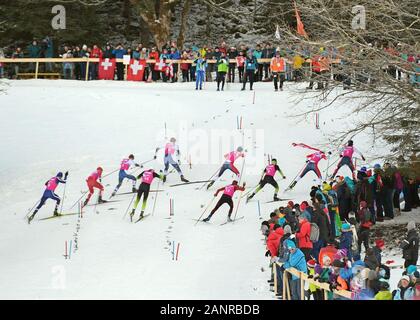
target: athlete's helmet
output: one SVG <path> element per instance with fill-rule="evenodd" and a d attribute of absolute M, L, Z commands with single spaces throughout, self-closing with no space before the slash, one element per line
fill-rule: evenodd
<path fill-rule="evenodd" d="M 176 140 L 173 136 L 170 140 L 170 142 L 175 143 L 176 141 Z"/>
<path fill-rule="evenodd" d="M 277 160 L 273 158 L 272 160 L 271 158 L 271 162 L 275 164 L 277 164 Z"/>
<path fill-rule="evenodd" d="M 97 170 L 98 171 L 103 172 L 103 168 L 102 167 L 98 167 Z"/>
<path fill-rule="evenodd" d="M 135 158 L 133 154 L 130 154 L 129 157 L 129 159 L 134 160 L 134 158 Z"/>
<path fill-rule="evenodd" d="M 62 172 L 58 172 L 56 176 L 56 177 L 61 178 L 63 177 L 63 173 Z"/>
<path fill-rule="evenodd" d="M 233 180 L 232 183 L 232 185 L 237 185 L 238 183 L 238 181 L 237 180 Z"/>
<path fill-rule="evenodd" d="M 238 152 L 242 152 L 243 151 L 243 147 L 239 146 L 237 149 Z"/>
<path fill-rule="evenodd" d="M 348 141 L 348 146 L 353 146 L 353 141 L 351 140 Z"/>

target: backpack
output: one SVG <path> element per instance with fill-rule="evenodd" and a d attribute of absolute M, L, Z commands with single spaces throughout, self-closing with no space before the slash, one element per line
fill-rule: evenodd
<path fill-rule="evenodd" d="M 310 223 L 310 237 L 309 237 L 311 242 L 317 242 L 319 239 L 320 231 L 318 225 L 315 223 Z"/>

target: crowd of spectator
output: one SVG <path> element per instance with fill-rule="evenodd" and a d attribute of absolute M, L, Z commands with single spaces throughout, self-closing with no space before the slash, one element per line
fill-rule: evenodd
<path fill-rule="evenodd" d="M 102 48 L 97 43 L 91 46 L 85 45 L 77 46 L 61 45 L 55 55 L 52 39 L 48 37 L 39 42 L 34 40 L 24 51 L 20 46 L 6 53 L 0 50 L 0 57 L 23 58 L 50 58 L 54 57 L 71 58 L 115 58 L 122 59 L 124 55 L 130 55 L 131 59 L 172 60 L 181 60 L 180 63 L 171 64 L 172 71 L 170 75 L 155 69 L 155 63 L 148 63 L 145 71 L 143 80 L 173 82 L 187 82 L 196 80 L 196 60 L 200 57 L 207 60 L 216 60 L 217 63 L 209 63 L 205 71 L 205 81 L 217 81 L 218 63 L 222 58 L 226 58 L 228 62 L 226 73 L 227 82 L 242 82 L 247 80 L 247 67 L 244 61 L 248 58 L 256 59 L 256 64 L 252 68 L 252 81 L 279 81 L 282 89 L 282 81 L 294 80 L 299 81 L 305 78 L 311 80 L 308 88 L 313 88 L 314 82 L 318 82 L 317 89 L 323 89 L 328 83 L 329 78 L 342 82 L 345 89 L 349 88 L 352 82 L 352 78 L 360 82 L 372 81 L 368 75 L 361 73 L 357 75 L 347 75 L 340 71 L 347 62 L 342 59 L 336 60 L 342 53 L 342 49 L 330 48 L 320 48 L 314 51 L 306 47 L 298 45 L 289 47 L 276 47 L 270 43 L 263 43 L 252 46 L 245 45 L 229 46 L 224 41 L 216 46 L 205 45 L 200 47 L 194 45 L 189 48 L 179 49 L 175 41 L 170 41 L 160 50 L 156 47 L 147 47 L 140 44 L 134 47 L 125 46 L 120 43 L 114 46 L 108 43 Z M 85 80 L 88 71 L 88 80 L 98 80 L 98 63 L 89 63 L 89 71 L 85 62 L 65 62 L 59 66 L 52 63 L 41 64 L 42 71 L 47 73 L 57 71 L 66 79 Z M 420 73 L 420 55 L 407 53 L 397 46 L 389 46 L 382 49 L 390 54 L 399 56 L 410 64 L 415 66 L 413 71 Z M 5 66 L 0 63 L 0 77 L 18 78 L 18 74 L 23 69 L 28 72 L 33 72 L 35 67 L 31 62 L 26 68 L 19 64 L 10 64 Z M 400 70 L 388 65 L 386 72 L 399 79 L 405 78 L 412 83 L 420 85 L 420 75 L 406 75 Z M 274 64 L 269 61 L 258 63 L 259 59 L 276 59 L 276 52 L 285 62 L 280 69 L 273 70 Z M 124 80 L 124 64 L 118 63 L 115 76 L 116 80 Z M 332 71 L 331 66 L 334 61 L 338 64 Z"/>
<path fill-rule="evenodd" d="M 415 221 L 411 221 L 407 224 L 405 237 L 397 242 L 404 260 L 404 270 L 396 288 L 390 288 L 389 280 L 392 272 L 396 272 L 387 265 L 382 256 L 382 252 L 387 245 L 386 239 L 371 237 L 371 229 L 377 224 L 376 228 L 381 228 L 380 222 L 416 208 L 420 207 L 420 202 L 418 194 L 419 180 L 414 177 L 402 173 L 395 167 L 387 163 L 382 167 L 377 163 L 373 169 L 360 168 L 355 179 L 341 176 L 330 182 L 325 182 L 320 186 L 312 186 L 309 196 L 310 200 L 299 203 L 289 201 L 286 207 L 276 208 L 270 215 L 270 219 L 261 223 L 261 231 L 265 238 L 266 256 L 270 258 L 271 267 L 275 263 L 277 286 L 276 297 L 283 298 L 283 277 L 287 274 L 292 300 L 301 300 L 300 279 L 284 271 L 293 267 L 316 281 L 329 284 L 328 299 L 346 299 L 333 290 L 343 290 L 350 291 L 354 299 L 403 300 L 420 299 L 420 276 L 417 267 L 419 244 L 419 236 Z M 324 292 L 313 283 L 305 287 L 305 299 L 325 300 Z M 400 209 L 400 194 L 404 199 L 404 209 Z M 274 287 L 274 271 L 269 282 Z M 388 243 L 388 248 L 395 244 Z"/>

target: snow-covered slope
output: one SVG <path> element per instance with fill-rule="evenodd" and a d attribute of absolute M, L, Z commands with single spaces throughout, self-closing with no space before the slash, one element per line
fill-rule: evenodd
<path fill-rule="evenodd" d="M 108 173 L 118 168 L 122 158 L 133 152 L 138 162 L 152 159 L 156 147 L 161 147 L 165 141 L 165 122 L 167 127 L 166 137 L 177 136 L 183 154 L 182 167 L 189 180 L 206 180 L 217 170 L 224 154 L 241 143 L 248 151 L 243 178 L 248 187 L 256 186 L 268 153 L 277 159 L 288 180 L 280 182 L 282 191 L 302 167 L 308 150 L 290 147 L 292 142 L 303 142 L 314 146 L 324 144 L 339 116 L 348 110 L 345 105 L 336 108 L 334 114 L 321 113 L 321 129 L 317 131 L 313 118 L 306 122 L 290 117 L 296 95 L 288 89 L 293 85 L 287 84 L 284 92 L 274 92 L 271 84 L 256 83 L 255 100 L 252 91 L 240 92 L 240 84 L 229 84 L 225 92 L 216 92 L 214 83 L 207 83 L 204 91 L 195 91 L 193 84 L 158 84 L 110 82 L 42 81 L 29 80 L 11 82 L 7 95 L 0 95 L 0 204 L 0 298 L 41 298 L 226 299 L 271 299 L 267 284 L 268 274 L 257 203 L 241 201 L 238 216 L 246 217 L 234 223 L 220 226 L 226 219 L 228 207 L 222 207 L 209 224 L 193 225 L 212 198 L 215 189 L 231 182 L 232 175 L 227 173 L 208 191 L 195 189 L 202 185 L 168 186 L 180 181 L 176 173 L 170 174 L 165 185 L 154 182 L 152 189 L 164 189 L 159 192 L 154 215 L 136 224 L 131 224 L 127 216 L 123 218 L 132 198 L 130 194 L 115 197 L 119 202 L 87 207 L 81 220 L 77 215 L 42 221 L 37 220 L 51 215 L 54 205 L 50 200 L 40 211 L 30 226 L 23 220 L 28 211 L 39 199 L 44 189 L 44 182 L 59 171 L 70 171 L 62 212 L 76 212 L 70 208 L 86 189 L 85 178 L 100 165 Z M 306 200 L 314 175 L 308 174 L 297 186 L 295 191 L 280 196 L 298 201 Z M 275 207 L 285 203 L 266 204 L 272 197 L 272 189 L 268 186 L 255 198 L 260 200 L 262 216 L 266 218 Z M 367 157 L 376 151 L 364 137 L 354 141 Z M 104 179 L 106 199 L 117 183 L 116 173 Z M 65 241 L 73 242 L 72 259 L 64 259 Z M 172 241 L 180 244 L 178 261 L 172 261 Z M 243 134 L 237 129 L 237 118 L 242 116 Z M 152 211 L 155 193 L 149 199 L 147 213 Z M 170 198 L 174 200 L 174 216 L 169 215 Z M 129 191 L 132 184 L 125 182 L 119 192 Z M 162 161 L 153 161 L 155 170 L 163 169 Z M 56 191 L 61 197 L 64 189 L 61 185 Z M 186 165 L 190 154 L 193 168 Z M 219 145 L 218 135 L 222 135 L 224 142 Z M 74 239 L 78 241 L 78 248 L 74 252 Z M 321 162 L 322 173 L 328 163 Z M 242 159 L 236 165 L 242 168 Z"/>

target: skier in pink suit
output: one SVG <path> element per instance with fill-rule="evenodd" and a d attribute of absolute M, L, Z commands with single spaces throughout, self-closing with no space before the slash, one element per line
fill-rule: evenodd
<path fill-rule="evenodd" d="M 216 211 L 224 204 L 228 204 L 230 208 L 229 211 L 228 217 L 228 221 L 232 221 L 231 216 L 234 207 L 232 198 L 234 194 L 237 190 L 242 191 L 246 190 L 245 189 L 245 182 L 244 182 L 242 187 L 238 185 L 238 181 L 234 180 L 231 185 L 218 189 L 214 195 L 216 198 L 219 193 L 219 192 L 223 191 L 223 194 L 216 205 L 207 218 L 203 219 L 204 222 L 208 222 Z"/>
<path fill-rule="evenodd" d="M 355 152 L 360 155 L 363 161 L 365 161 L 365 159 L 361 152 L 353 146 L 353 141 L 349 139 L 348 143 L 340 148 L 340 155 L 341 159 L 337 166 L 337 167 L 332 175 L 332 178 L 334 178 L 340 168 L 345 165 L 349 167 L 352 172 L 352 176 L 354 180 L 355 178 L 355 174 L 354 176 L 355 168 L 352 161 L 354 152 Z"/>
<path fill-rule="evenodd" d="M 165 145 L 164 154 L 164 165 L 165 165 L 163 182 L 166 182 L 166 176 L 168 175 L 168 171 L 170 164 L 178 173 L 180 175 L 181 181 L 186 183 L 189 182 L 184 176 L 180 167 L 180 160 L 178 159 L 180 155 L 179 147 L 176 143 L 176 139 L 172 137 L 169 142 Z M 156 151 L 156 153 L 159 149 L 159 147 Z"/>
<path fill-rule="evenodd" d="M 211 182 L 207 185 L 207 189 L 208 189 L 214 184 L 216 180 L 220 178 L 226 170 L 230 170 L 231 171 L 237 175 L 237 179 L 240 179 L 240 175 L 239 170 L 235 167 L 234 163 L 237 159 L 241 157 L 245 157 L 245 153 L 243 151 L 243 147 L 239 146 L 236 151 L 232 151 L 227 154 L 225 154 L 224 159 L 225 157 L 225 161 L 220 170 L 216 179 L 209 181 Z"/>
<path fill-rule="evenodd" d="M 56 194 L 55 195 L 55 190 L 58 186 L 61 183 L 65 184 L 67 181 L 68 173 L 67 171 L 64 175 L 64 180 L 63 178 L 63 174 L 64 173 L 60 172 L 54 177 L 53 177 L 46 182 L 45 183 L 46 188 L 38 205 L 32 215 L 28 217 L 28 224 L 32 221 L 39 210 L 46 202 L 49 199 L 56 201 L 56 205 L 54 211 L 54 216 L 59 216 L 60 214 L 58 212 L 58 207 L 61 201 L 60 197 Z"/>
<path fill-rule="evenodd" d="M 318 178 L 318 185 L 321 185 L 322 179 L 321 173 L 318 167 L 318 164 L 320 160 L 324 159 L 326 160 L 327 158 L 324 152 L 316 148 L 314 148 L 305 144 L 301 143 L 298 144 L 294 143 L 292 145 L 296 147 L 297 146 L 309 149 L 316 151 L 315 153 L 310 154 L 306 156 L 307 160 L 306 161 L 307 163 L 301 174 L 295 179 L 289 187 L 290 190 L 294 188 L 294 187 L 300 179 L 304 177 L 309 171 L 314 171 Z"/>

